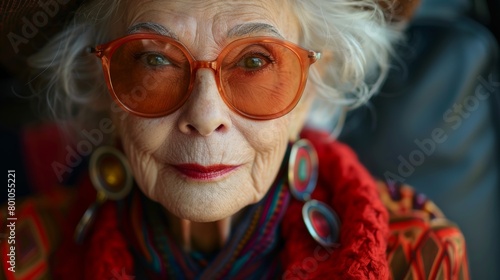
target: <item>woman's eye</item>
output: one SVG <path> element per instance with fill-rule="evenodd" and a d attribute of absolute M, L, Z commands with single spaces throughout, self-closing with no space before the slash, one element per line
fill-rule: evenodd
<path fill-rule="evenodd" d="M 243 65 L 245 68 L 252 69 L 256 69 L 261 67 L 264 65 L 264 61 L 260 58 L 254 57 L 248 57 L 243 60 Z"/>
<path fill-rule="evenodd" d="M 268 63 L 273 62 L 268 58 L 260 56 L 254 56 L 249 56 L 245 57 L 237 63 L 238 66 L 243 68 L 247 70 L 257 70 L 265 67 Z"/>
<path fill-rule="evenodd" d="M 162 55 L 158 54 L 149 54 L 145 56 L 145 61 L 148 65 L 153 66 L 163 66 L 170 65 L 171 63 L 167 58 Z"/>

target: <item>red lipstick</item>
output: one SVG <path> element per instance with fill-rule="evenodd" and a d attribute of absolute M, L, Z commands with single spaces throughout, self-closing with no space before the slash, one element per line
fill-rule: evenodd
<path fill-rule="evenodd" d="M 204 166 L 197 164 L 179 164 L 174 166 L 179 172 L 189 178 L 197 180 L 212 180 L 222 176 L 232 171 L 238 167 L 234 165 L 216 165 Z"/>

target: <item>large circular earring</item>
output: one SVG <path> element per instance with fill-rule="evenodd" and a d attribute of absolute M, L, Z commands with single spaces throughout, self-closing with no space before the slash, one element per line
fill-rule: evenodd
<path fill-rule="evenodd" d="M 93 224 L 96 216 L 101 205 L 108 200 L 120 200 L 126 197 L 132 189 L 133 183 L 133 179 L 131 169 L 125 156 L 120 151 L 113 147 L 109 146 L 101 146 L 95 150 L 90 159 L 89 166 L 89 173 L 92 184 L 97 191 L 96 201 L 90 205 L 80 220 L 76 228 L 74 238 L 77 243 L 82 243 Z"/>
<path fill-rule="evenodd" d="M 305 139 L 301 139 L 293 144 L 290 153 L 288 168 L 288 181 L 291 194 L 298 200 L 305 202 L 302 209 L 303 220 L 311 236 L 321 245 L 327 247 L 334 247 L 338 245 L 341 222 L 334 210 L 326 204 L 317 200 L 311 199 L 311 196 L 316 186 L 318 178 L 318 159 L 316 151 L 310 142 Z"/>

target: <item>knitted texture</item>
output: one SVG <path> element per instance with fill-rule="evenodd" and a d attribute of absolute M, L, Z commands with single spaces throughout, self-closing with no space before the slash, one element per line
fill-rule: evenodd
<path fill-rule="evenodd" d="M 284 279 L 329 279 L 333 276 L 337 279 L 388 279 L 388 266 L 385 254 L 387 237 L 389 233 L 388 224 L 388 213 L 378 196 L 375 183 L 369 173 L 360 165 L 355 154 L 348 147 L 329 138 L 327 134 L 309 131 L 305 131 L 302 136 L 309 139 L 314 145 L 319 157 L 320 178 L 316 189 L 311 198 L 329 203 L 337 213 L 342 223 L 339 242 L 341 247 L 327 249 L 320 246 L 312 239 L 302 221 L 302 202 L 292 201 L 282 223 L 282 233 L 285 240 L 285 247 L 281 255 L 284 268 Z"/>

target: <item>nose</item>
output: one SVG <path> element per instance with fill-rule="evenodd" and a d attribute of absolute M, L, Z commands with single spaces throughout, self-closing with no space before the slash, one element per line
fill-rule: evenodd
<path fill-rule="evenodd" d="M 215 132 L 226 132 L 231 126 L 230 110 L 222 99 L 218 90 L 213 70 L 209 69 L 199 69 L 196 74 L 196 78 L 191 95 L 187 101 L 183 106 L 178 122 L 178 126 L 181 132 L 187 134 L 191 134 L 196 133 L 203 136 L 208 136 Z"/>

